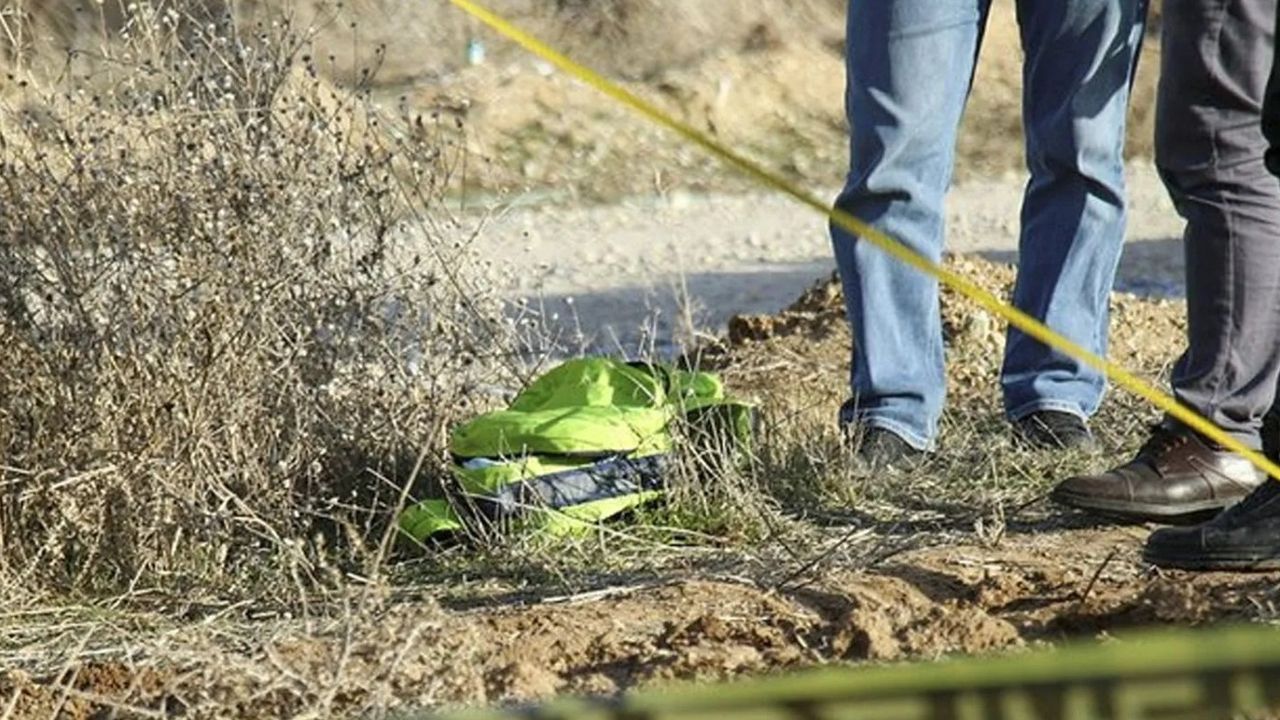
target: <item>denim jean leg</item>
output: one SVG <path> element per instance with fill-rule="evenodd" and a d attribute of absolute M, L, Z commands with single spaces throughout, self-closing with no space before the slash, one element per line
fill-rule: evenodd
<path fill-rule="evenodd" d="M 1024 110 L 1030 178 L 1024 197 L 1017 283 L 1014 296 L 1016 306 L 1088 350 L 1105 357 L 1107 348 L 1110 294 L 1125 235 L 1126 197 L 1123 154 L 1127 109 L 1137 58 L 1145 31 L 1146 0 L 1018 0 L 1018 12 L 1025 55 Z M 1016 330 L 1009 331 L 1002 377 L 1005 407 L 1012 420 L 1043 409 L 1070 412 L 1087 418 L 1097 410 L 1105 389 L 1105 377 L 1087 365 L 1054 350 Z"/>
<path fill-rule="evenodd" d="M 849 0 L 847 111 L 852 132 L 850 174 L 836 205 L 929 258 L 940 259 L 943 246 L 943 201 L 951 174 L 956 133 L 965 102 L 989 0 Z M 922 450 L 932 445 L 944 398 L 943 356 L 937 283 L 834 225 L 832 238 L 854 340 L 851 386 L 853 397 L 842 412 L 842 421 L 886 428 Z"/>

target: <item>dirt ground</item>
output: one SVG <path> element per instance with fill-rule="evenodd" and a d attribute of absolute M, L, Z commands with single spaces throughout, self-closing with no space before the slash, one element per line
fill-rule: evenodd
<path fill-rule="evenodd" d="M 577 58 L 608 73 L 634 91 L 723 142 L 814 188 L 836 187 L 846 174 L 848 146 L 844 113 L 843 2 L 826 0 L 730 3 L 711 12 L 700 5 L 636 1 L 626 27 L 610 29 L 607 17 L 591 16 L 577 23 L 524 15 L 526 24 Z M 531 193 L 556 202 L 600 201 L 635 195 L 749 189 L 744 182 L 698 152 L 675 142 L 672 136 L 539 61 L 510 51 L 509 44 L 475 27 L 470 32 L 496 55 L 478 66 L 461 65 L 407 85 L 391 83 L 382 91 L 388 102 L 400 102 L 410 116 L 436 117 L 461 123 L 472 166 L 458 171 L 463 184 L 482 195 Z M 956 179 L 984 178 L 1021 170 L 1021 48 L 1012 2 L 996 2 L 993 8 L 959 141 Z M 1157 10 L 1135 83 L 1128 146 L 1130 157 L 1150 158 L 1159 54 Z"/>
<path fill-rule="evenodd" d="M 385 102 L 428 124 L 460 122 L 468 162 L 457 170 L 463 215 L 488 217 L 474 241 L 481 251 L 508 258 L 511 299 L 528 302 L 569 350 L 669 353 L 705 329 L 717 333 L 734 314 L 774 312 L 832 267 L 825 220 L 783 198 L 765 195 L 712 160 L 587 87 L 540 63 L 479 28 L 462 25 L 490 51 L 485 63 L 468 67 L 461 46 L 422 65 L 444 70 L 380 89 Z M 849 151 L 844 116 L 843 1 L 835 0 L 730 2 L 712 11 L 697 4 L 618 0 L 629 9 L 624 28 L 607 13 L 559 23 L 514 4 L 507 8 L 526 25 L 692 124 L 825 197 L 833 197 L 844 176 Z M 1013 2 L 994 3 L 961 133 L 947 220 L 950 248 L 1008 262 L 1016 252 L 1018 205 L 1025 180 L 1021 139 L 1021 51 Z M 1130 247 L 1121 270 L 1121 287 L 1169 297 L 1181 294 L 1181 227 L 1150 160 L 1159 59 L 1158 1 L 1134 89 L 1128 144 L 1132 193 Z M 407 76 L 409 55 L 392 53 L 387 77 Z"/>
<path fill-rule="evenodd" d="M 1032 493 L 1032 500 L 1004 510 L 996 526 L 983 527 L 983 516 L 955 510 L 882 519 L 854 508 L 832 528 L 829 543 L 796 556 L 767 543 L 722 561 L 698 561 L 649 573 L 596 574 L 557 590 L 554 583 L 447 593 L 440 586 L 421 588 L 417 595 L 379 598 L 365 611 L 318 613 L 312 619 L 245 622 L 236 609 L 201 613 L 181 625 L 124 634 L 95 654 L 92 643 L 64 651 L 66 662 L 0 674 L 0 704 L 11 717 L 103 717 L 108 712 L 185 714 L 194 717 L 253 717 L 301 712 L 348 713 L 533 701 L 565 694 L 606 695 L 681 680 L 707 681 L 766 674 L 834 663 L 890 662 L 1009 651 L 1075 638 L 1096 638 L 1136 627 L 1275 620 L 1280 592 L 1280 575 L 1159 573 L 1140 562 L 1140 546 L 1150 528 L 1120 526 L 1056 510 Z M 750 385 L 780 414 L 820 421 L 834 410 L 848 343 L 837 285 L 823 281 L 782 314 L 736 318 L 714 358 L 734 385 Z M 1115 296 L 1117 358 L 1137 368 L 1152 368 L 1175 347 L 1182 327 L 1177 303 Z M 1001 335 L 947 294 L 943 314 L 951 351 L 954 401 L 970 408 L 990 402 L 990 378 L 978 359 L 999 350 Z M 1008 291 L 1012 269 L 959 256 L 950 262 L 994 290 Z M 797 367 L 818 368 L 798 389 Z"/>
<path fill-rule="evenodd" d="M 722 193 L 634 197 L 615 203 L 577 207 L 533 205 L 469 213 L 486 220 L 472 243 L 485 256 L 504 257 L 512 269 L 503 287 L 506 297 L 531 307 L 570 350 L 635 353 L 653 349 L 666 356 L 705 333 L 720 334 L 735 315 L 774 313 L 789 304 L 818 278 L 831 274 L 834 265 L 826 218 L 786 198 L 759 194 L 738 195 Z M 1154 297 L 1182 297 L 1183 289 L 1182 225 L 1150 161 L 1134 161 L 1129 168 L 1129 234 L 1116 282 L 1119 289 Z M 1019 177 L 999 177 L 964 181 L 951 190 L 946 209 L 947 247 L 952 251 L 1009 263 L 1018 255 L 1018 212 L 1024 188 Z"/>
<path fill-rule="evenodd" d="M 214 17 L 235 7 L 246 23 L 264 22 L 263 10 L 287 9 L 294 27 L 311 42 L 309 53 L 319 72 L 341 84 L 367 90 L 403 121 L 402 130 L 466 147 L 468 158 L 456 169 L 455 188 L 482 197 L 534 196 L 559 202 L 614 200 L 633 195 L 748 189 L 742 180 L 597 93 L 537 60 L 446 3 L 359 0 L 347 3 L 307 0 L 285 2 L 197 0 L 198 17 Z M 844 0 L 724 0 L 713 5 L 672 0 L 563 0 L 553 3 L 493 0 L 493 9 L 725 143 L 815 188 L 839 185 L 848 163 L 844 111 Z M 958 147 L 956 177 L 984 178 L 1021 169 L 1021 47 L 1012 1 L 994 2 Z M 92 76 L 103 70 L 94 64 L 103 36 L 129 25 L 122 3 L 104 3 L 91 12 L 76 0 L 55 0 L 23 6 L 35 21 L 14 37 L 0 38 L 0 59 L 24 69 Z M 1159 0 L 1153 3 L 1153 21 L 1135 85 L 1128 146 L 1132 158 L 1150 157 L 1156 77 L 1159 64 Z M 9 20 L 16 8 L 0 7 L 0 21 Z M 13 42 L 29 51 L 13 53 Z"/>
<path fill-rule="evenodd" d="M 1140 626 L 1274 618 L 1278 576 L 1161 574 L 1135 561 L 1143 529 L 1080 527 L 1030 533 L 1013 531 L 999 546 L 967 544 L 902 553 L 871 572 L 830 572 L 817 579 L 775 587 L 735 578 L 687 578 L 467 610 L 448 609 L 435 604 L 401 606 L 358 627 L 285 631 L 240 653 L 168 649 L 166 656 L 189 654 L 186 663 L 161 657 L 132 662 L 98 661 L 70 666 L 51 676 L 34 677 L 12 671 L 0 677 L 0 700 L 9 717 L 103 718 L 110 708 L 235 717 L 284 716 L 316 704 L 338 713 L 386 706 L 425 707 L 540 700 L 563 694 L 605 695 L 677 680 L 720 680 L 836 663 L 909 660 L 1008 651 L 1074 637 L 1095 637 Z"/>
<path fill-rule="evenodd" d="M 661 548 L 674 559 L 654 569 L 449 586 L 449 581 L 371 589 L 366 596 L 324 599 L 317 608 L 264 611 L 253 603 L 206 608 L 119 609 L 95 604 L 0 616 L 0 718 L 211 717 L 354 714 L 539 700 L 562 694 L 606 695 L 681 680 L 720 680 L 836 663 L 890 662 L 1007 651 L 1145 626 L 1276 620 L 1280 575 L 1164 574 L 1142 564 L 1138 550 L 1150 527 L 1119 527 L 1053 509 L 1042 500 L 1057 458 L 1030 458 L 1015 493 L 989 478 L 949 490 L 953 504 L 882 515 L 883 497 L 872 490 L 831 517 L 805 517 L 826 540 L 798 551 L 779 541 L 710 550 Z M 398 35 L 378 94 L 415 122 L 460 123 L 471 155 L 462 183 L 478 206 L 538 205 L 489 238 L 496 248 L 511 246 L 523 232 L 549 274 L 577 253 L 599 252 L 590 288 L 580 279 L 523 288 L 566 297 L 589 289 L 592 304 L 640 277 L 646 253 L 600 249 L 604 241 L 635 245 L 666 232 L 660 261 L 679 265 L 684 250 L 702 248 L 706 264 L 675 268 L 719 275 L 707 288 L 751 287 L 760 274 L 790 266 L 788 280 L 748 303 L 708 293 L 712 331 L 733 314 L 720 338 L 697 338 L 733 387 L 760 397 L 777 423 L 799 429 L 827 427 L 845 391 L 849 342 L 837 286 L 821 281 L 784 313 L 770 312 L 823 274 L 821 227 L 798 230 L 790 219 L 756 222 L 747 214 L 763 205 L 751 197 L 717 202 L 714 195 L 746 188 L 719 168 L 577 85 L 432 5 L 422 30 Z M 720 23 L 689 2 L 679 24 L 642 2 L 621 37 L 605 25 L 556 25 L 523 2 L 509 7 L 543 29 L 558 27 L 567 46 L 717 136 L 819 189 L 838 185 L 845 160 L 839 2 L 734 2 Z M 1017 35 L 1009 2 L 997 3 L 961 142 L 958 175 L 984 213 L 957 212 L 953 224 L 964 249 L 1009 261 L 1019 186 Z M 1140 192 L 1129 280 L 1177 283 L 1176 225 L 1148 166 L 1157 48 L 1149 43 L 1135 97 L 1131 141 Z M 944 300 L 952 405 L 967 409 L 948 437 L 1000 422 L 993 380 L 1003 339 L 1000 328 L 949 294 Z M 1117 294 L 1114 301 L 1114 358 L 1158 381 L 1182 342 L 1182 306 L 1176 301 Z M 705 210 L 691 231 L 638 226 L 656 212 L 637 204 L 618 216 L 572 205 L 643 196 L 677 212 Z M 1109 451 L 1126 452 L 1149 410 L 1116 400 L 1103 411 L 1123 429 L 1102 437 Z M 1009 266 L 962 256 L 951 262 L 996 291 L 1006 292 L 1013 276 Z M 468 68 L 461 59 L 467 37 L 486 37 L 488 60 Z M 375 37 L 405 20 L 370 15 Z M 913 503 L 930 490 L 924 482 L 901 491 Z M 983 446 L 955 452 L 993 455 L 1003 449 Z M 635 310 L 635 296 L 618 294 L 616 304 Z M 360 58 L 339 55 L 331 62 L 358 66 Z M 737 230 L 744 217 L 767 230 Z M 718 226 L 726 241 L 715 246 L 707 239 Z"/>

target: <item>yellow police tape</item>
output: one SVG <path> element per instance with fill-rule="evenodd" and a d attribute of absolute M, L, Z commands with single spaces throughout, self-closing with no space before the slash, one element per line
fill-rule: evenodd
<path fill-rule="evenodd" d="M 928 664 L 818 670 L 790 677 L 764 679 L 720 686 L 684 686 L 627 697 L 614 702 L 575 700 L 563 701 L 538 708 L 473 711 L 447 716 L 453 720 L 705 720 L 720 718 L 755 720 L 1150 720 L 1157 718 L 1209 720 L 1264 716 L 1265 711 L 1280 711 L 1280 631 L 1260 626 L 1241 626 L 1212 631 L 1138 635 L 1109 642 L 979 660 L 947 661 Z"/>
<path fill-rule="evenodd" d="M 1211 631 L 1140 635 L 1108 643 L 990 659 L 903 666 L 815 671 L 787 678 L 766 679 L 726 686 L 681 688 L 632 696 L 614 702 L 564 701 L 537 708 L 464 712 L 450 717 L 460 720 L 709 720 L 713 718 L 860 720 L 1140 720 L 1175 717 L 1184 720 L 1225 720 L 1280 709 L 1280 631 L 1254 626 Z M 814 196 L 564 55 L 472 0 L 449 0 L 458 7 L 541 58 L 655 122 L 666 127 L 765 186 L 789 196 L 912 267 L 939 280 L 1032 337 L 1106 374 L 1112 381 L 1230 450 L 1237 452 L 1280 481 L 1280 466 L 1245 446 L 1189 408 L 1122 367 L 1079 346 L 965 278 L 915 252 L 889 236 Z"/>
<path fill-rule="evenodd" d="M 1240 442 L 1194 411 L 1117 364 L 1093 353 L 1051 329 L 1029 315 L 1002 301 L 967 278 L 917 253 L 895 239 L 800 188 L 780 175 L 746 158 L 693 127 L 674 118 L 657 107 L 554 49 L 494 12 L 471 0 L 449 0 L 455 5 L 502 35 L 565 72 L 655 122 L 673 131 L 763 185 L 786 195 L 824 215 L 841 228 L 864 239 L 890 255 L 951 287 L 989 312 L 1003 319 L 1029 336 L 1102 372 L 1117 385 L 1150 402 L 1173 417 L 1224 447 L 1242 455 L 1273 478 L 1280 481 L 1280 466 Z"/>

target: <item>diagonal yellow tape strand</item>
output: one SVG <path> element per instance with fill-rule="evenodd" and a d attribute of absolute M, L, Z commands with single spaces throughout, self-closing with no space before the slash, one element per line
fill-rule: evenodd
<path fill-rule="evenodd" d="M 1029 336 L 1103 373 L 1116 385 L 1146 400 L 1169 415 L 1225 448 L 1243 456 L 1274 479 L 1280 482 L 1280 466 L 1242 443 L 1193 410 L 1121 366 L 1090 351 L 1049 328 L 1031 316 L 1004 302 L 969 279 L 919 254 L 888 235 L 797 186 L 778 174 L 742 156 L 693 127 L 672 117 L 657 107 L 570 58 L 473 0 L 448 0 L 454 5 L 528 51 L 654 122 L 671 130 L 761 184 L 788 196 L 818 212 L 843 229 L 862 238 L 893 257 L 951 287 L 990 313 L 1003 319 Z"/>

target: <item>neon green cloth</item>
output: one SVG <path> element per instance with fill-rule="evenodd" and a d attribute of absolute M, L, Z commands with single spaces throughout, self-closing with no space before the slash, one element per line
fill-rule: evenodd
<path fill-rule="evenodd" d="M 506 489 L 539 479 L 566 477 L 579 471 L 577 480 L 621 458 L 632 460 L 660 457 L 673 451 L 675 421 L 697 417 L 712 421 L 739 446 L 749 443 L 751 406 L 727 398 L 721 379 L 708 373 L 684 371 L 661 365 L 635 365 L 605 358 L 582 358 L 565 362 L 536 379 L 503 410 L 488 413 L 458 427 L 452 435 L 450 449 L 456 461 L 451 471 L 461 493 L 471 501 L 496 498 Z M 527 509 L 521 523 L 555 535 L 572 534 L 662 495 L 659 478 L 646 476 L 644 489 L 591 499 L 568 507 Z M 419 541 L 441 532 L 465 530 L 464 516 L 445 499 L 431 498 L 405 510 L 398 521 L 403 532 Z"/>
<path fill-rule="evenodd" d="M 674 415 L 674 409 L 669 405 L 665 388 L 657 377 L 640 369 L 603 358 L 587 358 L 567 362 L 540 377 L 516 398 L 507 410 L 487 414 L 457 429 L 452 438 L 451 450 L 455 456 L 463 458 L 510 458 L 538 455 L 595 457 L 665 449 L 669 446 L 666 429 Z"/>

